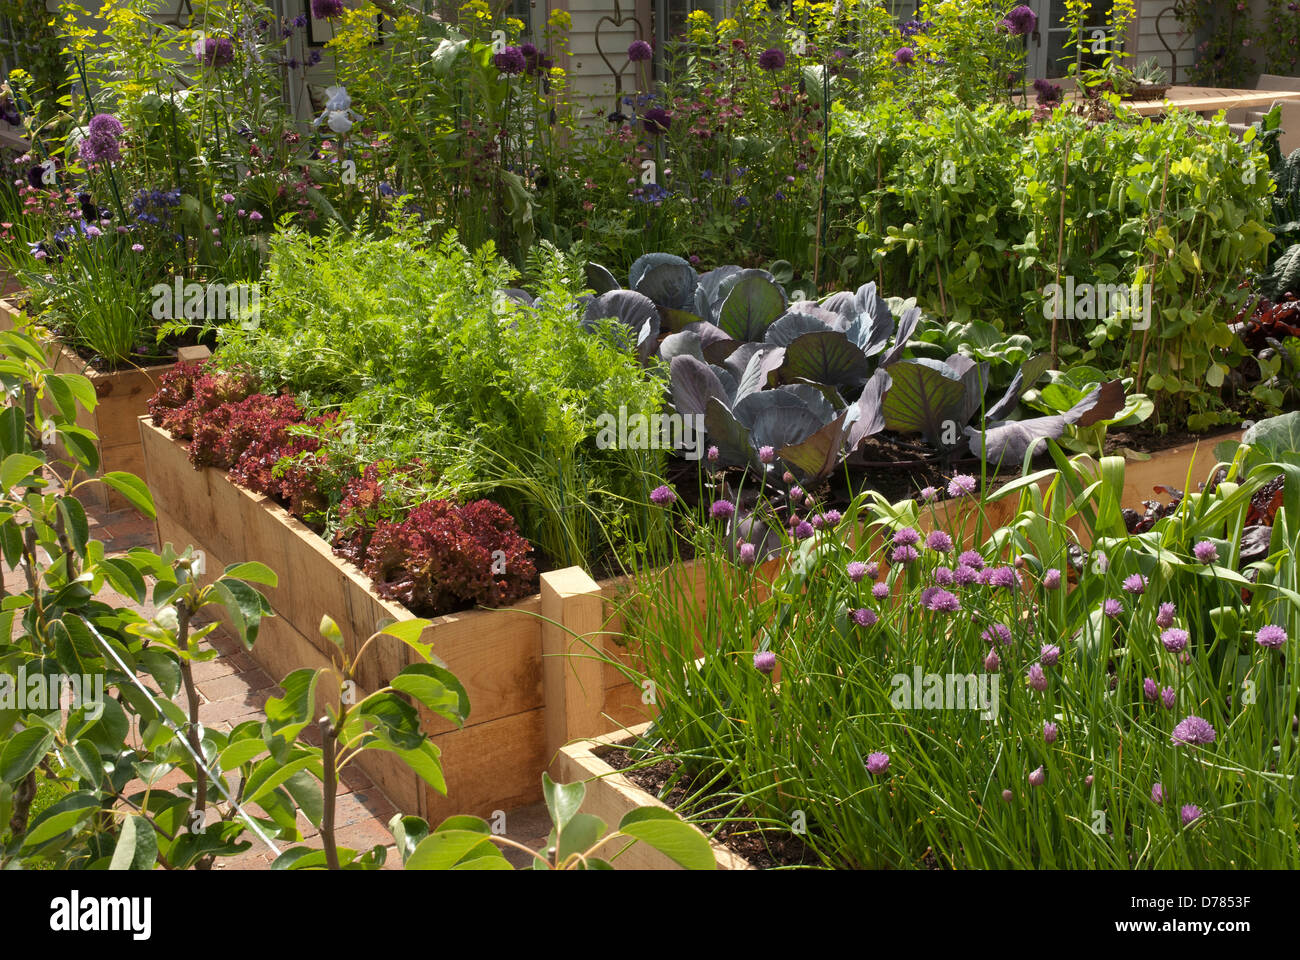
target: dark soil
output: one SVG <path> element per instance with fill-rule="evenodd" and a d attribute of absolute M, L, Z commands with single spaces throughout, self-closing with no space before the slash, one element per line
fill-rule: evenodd
<path fill-rule="evenodd" d="M 1193 433 L 1184 429 L 1171 429 L 1165 433 L 1158 433 L 1152 428 L 1137 427 L 1124 430 L 1108 431 L 1103 452 L 1110 455 L 1121 448 L 1143 453 L 1154 453 L 1184 445 L 1199 444 L 1208 451 L 1228 434 L 1237 430 L 1231 429 L 1202 433 Z"/>
<path fill-rule="evenodd" d="M 713 838 L 760 870 L 781 867 L 820 866 L 821 862 L 813 852 L 799 837 L 784 830 L 760 826 L 752 820 L 730 820 L 718 829 Z M 691 781 L 679 779 L 665 795 L 663 789 L 681 765 L 676 761 L 667 758 L 649 767 L 628 770 L 635 762 L 624 748 L 633 744 L 636 738 L 629 738 L 615 745 L 594 751 L 613 768 L 623 771 L 625 777 L 640 788 L 657 797 L 670 807 L 683 813 L 691 812 L 683 804 L 691 792 Z"/>

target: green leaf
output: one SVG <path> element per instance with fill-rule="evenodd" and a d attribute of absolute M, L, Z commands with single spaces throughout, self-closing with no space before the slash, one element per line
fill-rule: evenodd
<path fill-rule="evenodd" d="M 100 460 L 97 438 L 93 432 L 83 427 L 67 424 L 58 427 L 57 432 L 67 453 L 88 473 L 93 474 L 99 472 Z"/>
<path fill-rule="evenodd" d="M 412 665 L 405 668 L 393 678 L 390 684 L 394 689 L 412 696 L 432 712 L 462 726 L 469 713 L 469 701 L 467 693 L 459 681 L 449 670 L 430 663 Z"/>
<path fill-rule="evenodd" d="M 259 756 L 267 750 L 265 743 L 258 739 L 248 739 L 233 742 L 218 755 L 218 765 L 222 771 L 232 771 Z"/>
<path fill-rule="evenodd" d="M 684 868 L 694 870 L 716 870 L 716 859 L 710 843 L 703 833 L 693 826 L 684 822 L 672 811 L 656 807 L 643 807 L 629 812 L 620 823 L 618 832 L 642 841 L 665 855 Z"/>
<path fill-rule="evenodd" d="M 151 870 L 155 864 L 158 852 L 157 836 L 152 826 L 145 817 L 132 815 L 125 819 L 109 865 L 109 870 Z"/>
<path fill-rule="evenodd" d="M 560 785 L 553 782 L 545 771 L 542 776 L 544 798 L 555 828 L 562 833 L 566 825 L 578 812 L 585 797 L 585 785 L 581 782 Z"/>
<path fill-rule="evenodd" d="M 7 493 L 16 485 L 42 466 L 45 461 L 41 458 L 21 453 L 16 453 L 8 456 L 0 463 L 0 493 Z"/>
<path fill-rule="evenodd" d="M 99 751 L 93 744 L 87 741 L 78 741 L 62 753 L 68 764 L 77 774 L 82 783 L 91 790 L 98 789 L 104 778 L 104 770 Z"/>
<path fill-rule="evenodd" d="M 257 766 L 250 775 L 243 803 L 254 804 L 299 771 L 313 769 L 320 770 L 320 759 L 313 755 L 300 757 L 282 765 L 273 758 L 268 757 Z"/>
<path fill-rule="evenodd" d="M 420 817 L 395 814 L 389 823 L 388 829 L 395 839 L 397 849 L 404 864 L 418 845 L 429 833 L 428 823 Z M 485 830 L 488 824 L 483 823 Z"/>
<path fill-rule="evenodd" d="M 309 722 L 314 719 L 316 704 L 315 692 L 319 681 L 320 672 L 309 668 L 302 668 L 292 671 L 280 684 L 285 693 L 284 698 L 269 698 L 264 708 L 267 718 L 275 724 Z"/>
<path fill-rule="evenodd" d="M 608 825 L 601 819 L 593 815 L 579 812 L 574 815 L 559 833 L 558 858 L 561 863 L 570 855 L 583 853 L 595 846 L 608 830 Z"/>
<path fill-rule="evenodd" d="M 55 732 L 39 727 L 30 727 L 19 732 L 6 743 L 0 755 L 0 780 L 14 784 L 31 772 L 51 750 L 55 737 Z"/>
<path fill-rule="evenodd" d="M 227 578 L 223 576 L 212 584 L 214 590 L 225 605 L 235 632 L 247 648 L 251 649 L 255 642 L 262 617 L 273 615 L 270 604 L 262 594 L 241 580 Z"/>
<path fill-rule="evenodd" d="M 31 848 L 55 838 L 68 831 L 76 829 L 100 809 L 98 793 L 79 792 L 65 797 L 36 817 L 24 839 L 23 848 Z"/>
<path fill-rule="evenodd" d="M 250 561 L 227 566 L 224 572 L 223 577 L 274 587 L 278 586 L 278 576 L 267 566 L 259 562 Z"/>
<path fill-rule="evenodd" d="M 284 784 L 284 789 L 290 794 L 300 811 L 314 826 L 319 827 L 323 817 L 324 803 L 322 785 L 309 771 L 300 770 L 287 779 Z"/>
<path fill-rule="evenodd" d="M 143 602 L 147 595 L 147 586 L 138 569 L 128 559 L 121 557 L 105 557 L 100 566 L 111 585 L 117 590 L 138 603 Z"/>
<path fill-rule="evenodd" d="M 156 513 L 152 496 L 146 485 L 142 480 L 130 473 L 119 471 L 110 471 L 103 474 L 101 478 L 106 484 L 124 497 L 141 513 L 149 519 L 155 519 Z"/>
<path fill-rule="evenodd" d="M 385 625 L 376 632 L 397 638 L 417 652 L 426 662 L 432 658 L 432 645 L 419 641 L 425 630 L 431 625 L 431 621 L 423 619 L 411 619 L 398 621 Z"/>
<path fill-rule="evenodd" d="M 446 870 L 463 861 L 491 856 L 496 849 L 494 843 L 483 834 L 473 830 L 452 829 L 435 831 L 420 842 L 406 862 L 406 870 Z"/>
<path fill-rule="evenodd" d="M 65 496 L 58 499 L 58 508 L 64 521 L 64 527 L 71 541 L 73 548 L 78 555 L 85 557 L 87 545 L 89 538 L 89 528 L 87 518 L 83 507 L 75 497 Z"/>
<path fill-rule="evenodd" d="M 335 621 L 327 615 L 322 615 L 318 630 L 322 637 L 328 640 L 341 650 L 345 648 L 345 642 L 340 629 Z"/>

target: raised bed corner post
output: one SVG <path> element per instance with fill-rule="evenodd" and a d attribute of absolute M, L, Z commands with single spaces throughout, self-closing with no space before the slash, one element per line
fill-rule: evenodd
<path fill-rule="evenodd" d="M 601 589 L 581 567 L 575 566 L 540 574 L 541 626 L 546 756 L 554 759 L 560 747 L 577 738 L 595 736 L 605 731 L 601 720 L 604 703 L 603 662 L 596 653 L 602 646 L 601 635 L 605 625 L 605 606 Z"/>

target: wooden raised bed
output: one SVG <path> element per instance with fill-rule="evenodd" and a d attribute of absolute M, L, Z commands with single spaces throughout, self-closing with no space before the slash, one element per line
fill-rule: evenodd
<path fill-rule="evenodd" d="M 137 421 L 147 410 L 147 401 L 158 390 L 158 378 L 175 366 L 171 363 L 105 373 L 92 369 L 70 348 L 53 340 L 46 340 L 46 347 L 52 369 L 61 374 L 80 374 L 88 378 L 95 390 L 98 402 L 94 411 L 78 410 L 77 424 L 92 431 L 96 437 L 101 472 L 122 471 L 144 477 L 144 461 Z M 103 484 L 95 483 L 80 489 L 77 496 L 88 508 L 111 511 L 131 508 L 129 501 Z M 23 322 L 22 315 L 10 302 L 0 300 L 0 330 L 9 330 Z M 184 360 L 197 360 L 208 356 L 207 347 L 183 348 Z M 67 459 L 67 453 L 60 442 L 52 447 L 55 457 Z M 54 409 L 50 398 L 41 398 L 40 407 L 47 415 Z"/>
<path fill-rule="evenodd" d="M 603 736 L 571 743 L 560 750 L 557 767 L 562 782 L 584 781 L 587 789 L 582 811 L 599 817 L 613 828 L 633 809 L 648 806 L 669 809 L 663 802 L 630 781 L 598 755 L 597 751 L 643 732 L 649 724 L 640 725 Z M 607 856 L 618 869 L 661 870 L 678 870 L 683 869 L 668 857 L 646 844 L 613 840 L 607 848 Z M 719 843 L 711 842 L 719 870 L 747 870 L 755 868 L 746 860 Z"/>
<path fill-rule="evenodd" d="M 401 811 L 436 821 L 460 813 L 484 816 L 541 799 L 541 776 L 562 744 L 649 716 L 637 689 L 610 663 L 603 663 L 577 635 L 612 657 L 627 658 L 606 633 L 622 629 L 610 616 L 609 605 L 621 588 L 615 580 L 598 585 L 578 567 L 541 574 L 541 592 L 509 608 L 471 611 L 437 618 L 423 637 L 466 687 L 472 710 L 464 730 L 421 710 L 423 724 L 441 750 L 448 792 L 445 797 L 425 785 L 393 755 L 372 751 L 360 755 L 359 762 Z M 279 575 L 279 587 L 265 591 L 277 616 L 264 621 L 251 655 L 277 680 L 297 668 L 325 666 L 333 646 L 317 632 L 322 613 L 339 623 L 350 655 L 385 621 L 414 619 L 410 611 L 376 596 L 362 571 L 333 554 L 329 544 L 271 500 L 236 486 L 222 470 L 192 467 L 184 446 L 142 416 L 138 424 L 149 486 L 156 502 L 158 542 L 205 551 L 205 580 L 211 580 L 229 564 L 246 560 L 263 561 Z M 371 645 L 359 668 L 358 693 L 363 696 L 379 688 L 410 662 L 410 649 L 394 638 L 382 637 Z"/>

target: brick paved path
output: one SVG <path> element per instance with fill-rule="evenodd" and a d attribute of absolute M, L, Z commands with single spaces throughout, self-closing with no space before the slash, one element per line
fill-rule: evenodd
<path fill-rule="evenodd" d="M 212 660 L 195 664 L 193 670 L 201 702 L 199 716 L 203 726 L 228 732 L 244 720 L 264 721 L 263 707 L 269 697 L 283 695 L 274 678 L 266 674 L 237 640 L 220 626 L 201 641 L 204 648 L 214 647 L 220 655 Z M 342 846 L 364 851 L 380 843 L 390 847 L 386 868 L 400 867 L 387 826 L 397 809 L 360 769 L 351 766 L 342 774 L 336 810 L 336 842 Z M 154 523 L 131 510 L 108 513 L 87 512 L 92 538 L 104 541 L 107 556 L 119 555 L 135 547 L 158 548 Z M 541 803 L 506 813 L 507 836 L 540 850 L 550 823 Z M 246 853 L 217 861 L 217 870 L 267 869 L 274 857 L 260 840 Z M 137 604 L 105 586 L 99 596 L 105 603 L 136 609 L 149 618 L 155 613 L 151 603 Z M 300 814 L 298 823 L 306 846 L 320 847 L 319 831 Z M 5 571 L 5 585 L 21 591 L 27 588 L 22 571 Z M 158 787 L 167 788 L 185 779 L 176 771 L 158 780 Z M 511 850 L 508 855 L 518 867 L 528 858 Z M 127 787 L 129 793 L 144 787 L 138 780 Z M 281 851 L 296 844 L 276 840 Z M 184 703 L 184 693 L 178 694 L 178 703 Z"/>

